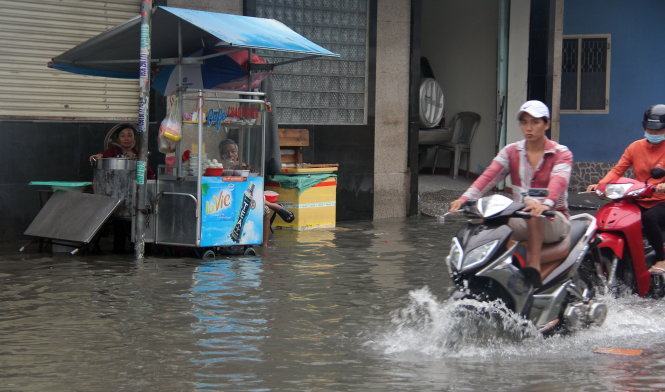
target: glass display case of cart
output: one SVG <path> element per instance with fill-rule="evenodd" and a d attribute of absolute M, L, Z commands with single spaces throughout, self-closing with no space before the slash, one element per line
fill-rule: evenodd
<path fill-rule="evenodd" d="M 232 93 L 205 91 L 204 106 L 202 111 L 203 139 L 202 153 L 199 157 L 198 138 L 198 108 L 195 100 L 184 100 L 182 120 L 183 138 L 180 145 L 183 152 L 183 170 L 186 175 L 196 175 L 197 159 L 202 158 L 202 169 L 206 174 L 206 169 L 213 168 L 218 170 L 209 170 L 208 173 L 216 173 L 225 177 L 238 176 L 263 176 L 263 157 L 265 152 L 263 147 L 262 114 L 265 109 L 263 105 L 250 102 L 246 102 L 242 99 L 235 99 Z M 231 154 L 227 154 L 231 150 L 236 150 Z M 222 155 L 226 150 L 227 156 Z"/>

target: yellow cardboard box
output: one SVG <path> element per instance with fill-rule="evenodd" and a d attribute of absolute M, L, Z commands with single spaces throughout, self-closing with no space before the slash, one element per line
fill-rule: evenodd
<path fill-rule="evenodd" d="M 336 189 L 337 181 L 335 176 L 325 179 L 314 186 L 302 191 L 295 188 L 283 188 L 276 183 L 270 182 L 266 182 L 265 189 L 279 193 L 279 197 L 278 202 L 293 213 L 295 218 L 291 223 L 287 223 L 277 216 L 273 224 L 276 227 L 293 229 L 298 230 L 305 230 L 317 228 L 331 228 L 336 226 Z"/>

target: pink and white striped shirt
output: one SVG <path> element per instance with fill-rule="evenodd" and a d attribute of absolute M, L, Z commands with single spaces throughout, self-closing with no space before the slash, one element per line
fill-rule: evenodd
<path fill-rule="evenodd" d="M 526 154 L 525 140 L 518 141 L 504 147 L 485 170 L 462 196 L 462 200 L 475 200 L 479 198 L 509 174 L 512 185 L 512 194 L 515 201 L 521 202 L 529 188 L 548 188 L 548 196 L 541 202 L 568 216 L 567 190 L 572 169 L 573 155 L 567 147 L 548 139 L 545 143 L 544 154 L 535 169 L 529 164 Z"/>

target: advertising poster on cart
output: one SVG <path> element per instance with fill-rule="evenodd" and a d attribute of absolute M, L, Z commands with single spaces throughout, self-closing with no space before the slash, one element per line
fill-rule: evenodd
<path fill-rule="evenodd" d="M 243 181 L 228 181 L 221 177 L 202 177 L 202 214 L 201 241 L 200 246 L 204 247 L 217 246 L 246 245 L 257 245 L 262 243 L 264 205 L 263 198 L 263 177 L 251 177 L 243 178 Z"/>

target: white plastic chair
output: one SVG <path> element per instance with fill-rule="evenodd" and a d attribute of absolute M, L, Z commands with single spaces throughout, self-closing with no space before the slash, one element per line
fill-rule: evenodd
<path fill-rule="evenodd" d="M 442 149 L 451 152 L 451 166 L 453 178 L 457 178 L 460 164 L 461 156 L 464 152 L 466 155 L 466 168 L 467 178 L 470 171 L 470 153 L 472 140 L 480 122 L 481 116 L 474 112 L 458 112 L 451 121 L 450 125 L 453 135 L 450 141 L 445 143 L 436 145 L 433 167 L 431 172 L 434 174 L 436 168 L 439 150 Z"/>

